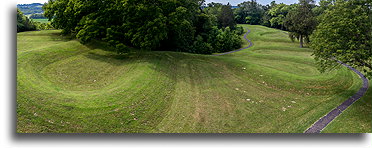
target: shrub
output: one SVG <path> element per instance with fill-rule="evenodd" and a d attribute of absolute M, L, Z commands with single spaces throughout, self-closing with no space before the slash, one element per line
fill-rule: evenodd
<path fill-rule="evenodd" d="M 199 35 L 196 37 L 196 41 L 194 41 L 193 47 L 191 52 L 193 53 L 202 54 L 212 54 L 213 52 L 213 48 L 210 43 L 208 43 L 202 40 L 204 39 Z"/>

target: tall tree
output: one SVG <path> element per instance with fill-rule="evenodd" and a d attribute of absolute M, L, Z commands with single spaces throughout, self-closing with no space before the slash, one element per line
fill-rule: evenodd
<path fill-rule="evenodd" d="M 262 21 L 261 25 L 269 27 L 271 27 L 271 25 L 270 21 L 272 18 L 272 17 L 269 13 L 270 10 L 277 5 L 275 1 L 272 1 L 271 3 L 267 5 L 262 7 L 264 12 L 263 16 L 262 17 Z"/>
<path fill-rule="evenodd" d="M 206 9 L 205 7 L 204 12 L 207 12 L 205 13 L 213 15 L 218 16 L 220 14 L 221 10 L 221 9 L 223 5 L 222 3 L 218 3 L 210 2 L 212 3 L 208 3 Z"/>
<path fill-rule="evenodd" d="M 319 16 L 325 12 L 335 1 L 336 0 L 320 0 L 319 3 L 319 5 L 318 5 L 314 8 L 313 9 L 314 14 L 317 16 Z"/>
<path fill-rule="evenodd" d="M 291 32 L 290 35 L 291 39 L 296 38 L 300 41 L 300 45 L 301 49 L 303 47 L 304 39 L 308 40 L 309 35 L 312 33 L 315 28 L 317 24 L 315 16 L 313 12 L 312 13 L 312 8 L 316 6 L 314 0 L 300 0 L 298 5 L 297 8 L 296 8 L 292 10 L 288 13 L 284 22 L 284 26 Z"/>
<path fill-rule="evenodd" d="M 219 15 L 218 14 L 218 19 L 219 27 L 231 27 L 229 28 L 234 29 L 236 24 L 235 20 L 234 19 L 234 15 L 230 4 L 226 4 L 228 5 L 224 5 L 221 7 L 221 11 Z"/>
<path fill-rule="evenodd" d="M 223 5 L 222 3 L 218 3 L 210 2 L 212 3 L 208 3 L 206 8 L 203 9 L 203 13 L 204 11 L 212 20 L 214 22 L 218 23 L 217 18 L 220 14 L 221 13 L 221 9 Z"/>
<path fill-rule="evenodd" d="M 256 0 L 250 0 L 252 1 L 248 1 L 238 4 L 239 9 L 238 7 L 235 11 L 236 17 L 237 22 L 240 23 L 256 25 L 257 24 L 261 24 L 263 20 L 262 19 L 263 16 L 265 12 L 262 5 L 257 3 Z"/>
<path fill-rule="evenodd" d="M 321 71 L 324 71 L 332 68 L 337 65 L 333 59 L 335 58 L 344 62 L 354 67 L 361 69 L 370 77 L 372 77 L 371 69 L 372 71 L 372 31 L 371 10 L 372 0 L 352 0 L 346 1 L 342 0 L 338 0 L 333 4 L 332 4 L 324 14 L 320 16 L 320 22 L 316 29 L 311 37 L 311 46 L 314 50 L 314 55 Z"/>
<path fill-rule="evenodd" d="M 275 5 L 267 12 L 271 18 L 270 21 L 271 27 L 272 27 L 280 29 L 285 30 L 284 25 L 284 24 L 287 14 L 295 8 L 298 6 L 295 4 L 291 5 L 287 5 L 282 3 L 281 4 L 277 4 Z"/>

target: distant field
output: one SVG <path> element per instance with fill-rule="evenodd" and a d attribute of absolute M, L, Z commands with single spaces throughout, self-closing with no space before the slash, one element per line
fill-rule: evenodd
<path fill-rule="evenodd" d="M 50 21 L 47 19 L 31 19 L 34 21 L 44 23 L 48 23 Z"/>
<path fill-rule="evenodd" d="M 201 55 L 163 51 L 151 52 L 134 52 L 124 55 L 118 55 L 110 51 L 104 43 L 96 42 L 86 45 L 82 45 L 76 40 L 71 40 L 60 35 L 60 30 L 40 31 L 17 33 L 17 133 L 48 133 L 52 132 L 69 133 L 104 133 L 143 132 L 178 133 L 182 132 L 193 133 L 302 133 L 317 120 L 356 92 L 361 86 L 360 78 L 351 71 L 343 67 L 327 73 L 319 73 L 311 56 L 312 50 L 308 48 L 298 48 L 298 43 L 292 43 L 286 34 L 282 31 L 261 26 L 247 25 L 241 25 L 252 30 L 248 37 L 254 44 L 251 48 L 227 55 L 215 57 L 208 55 Z M 364 99 L 357 102 L 334 122 L 326 128 L 325 132 L 371 132 L 371 118 L 365 118 L 371 112 L 370 101 L 372 96 L 370 92 Z M 344 123 L 364 126 L 345 126 Z"/>

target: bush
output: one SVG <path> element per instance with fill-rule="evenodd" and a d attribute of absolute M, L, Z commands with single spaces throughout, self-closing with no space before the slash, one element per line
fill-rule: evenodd
<path fill-rule="evenodd" d="M 122 54 L 127 53 L 130 51 L 128 47 L 121 43 L 120 43 L 116 45 L 116 51 L 118 54 Z"/>
<path fill-rule="evenodd" d="M 219 30 L 219 34 L 217 35 L 217 39 L 214 45 L 215 45 L 214 47 L 216 50 L 216 52 L 225 52 L 240 48 L 242 43 L 241 38 L 236 34 L 233 31 L 232 32 L 228 26 L 227 28 Z"/>
<path fill-rule="evenodd" d="M 244 28 L 241 26 L 237 27 L 236 26 L 236 30 L 235 28 L 234 33 L 240 35 L 244 34 Z"/>
<path fill-rule="evenodd" d="M 33 23 L 36 25 L 36 29 L 39 30 L 46 30 L 55 29 L 51 24 L 50 22 L 46 23 L 36 22 Z"/>
<path fill-rule="evenodd" d="M 205 42 L 204 40 L 203 42 L 203 39 L 199 34 L 196 38 L 196 42 L 195 40 L 193 46 L 192 51 L 189 52 L 200 54 L 212 54 L 213 52 L 213 48 L 210 43 Z"/>

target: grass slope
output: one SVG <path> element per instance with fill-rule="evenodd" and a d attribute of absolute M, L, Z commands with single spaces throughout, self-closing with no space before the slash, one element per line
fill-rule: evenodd
<path fill-rule="evenodd" d="M 17 132 L 22 133 L 49 132 L 77 133 L 165 132 L 170 133 L 189 132 L 196 133 L 231 133 L 283 133 L 302 132 L 323 115 L 355 93 L 361 86 L 361 80 L 348 69 L 342 67 L 337 70 L 322 74 L 317 71 L 311 55 L 311 50 L 298 48 L 296 43 L 292 43 L 282 31 L 259 26 L 243 25 L 253 31 L 247 36 L 255 44 L 251 48 L 235 53 L 217 57 L 184 53 L 166 52 L 138 52 L 125 55 L 118 55 L 107 50 L 105 45 L 98 42 L 88 45 L 83 45 L 76 41 L 58 35 L 59 31 L 54 30 L 18 33 L 17 38 L 18 51 L 17 68 Z"/>
<path fill-rule="evenodd" d="M 371 92 L 372 85 L 370 82 L 369 89 L 365 95 L 351 106 L 338 117 L 327 126 L 322 132 L 327 133 L 372 133 L 371 123 L 372 121 L 371 114 L 372 116 L 372 90 Z"/>

